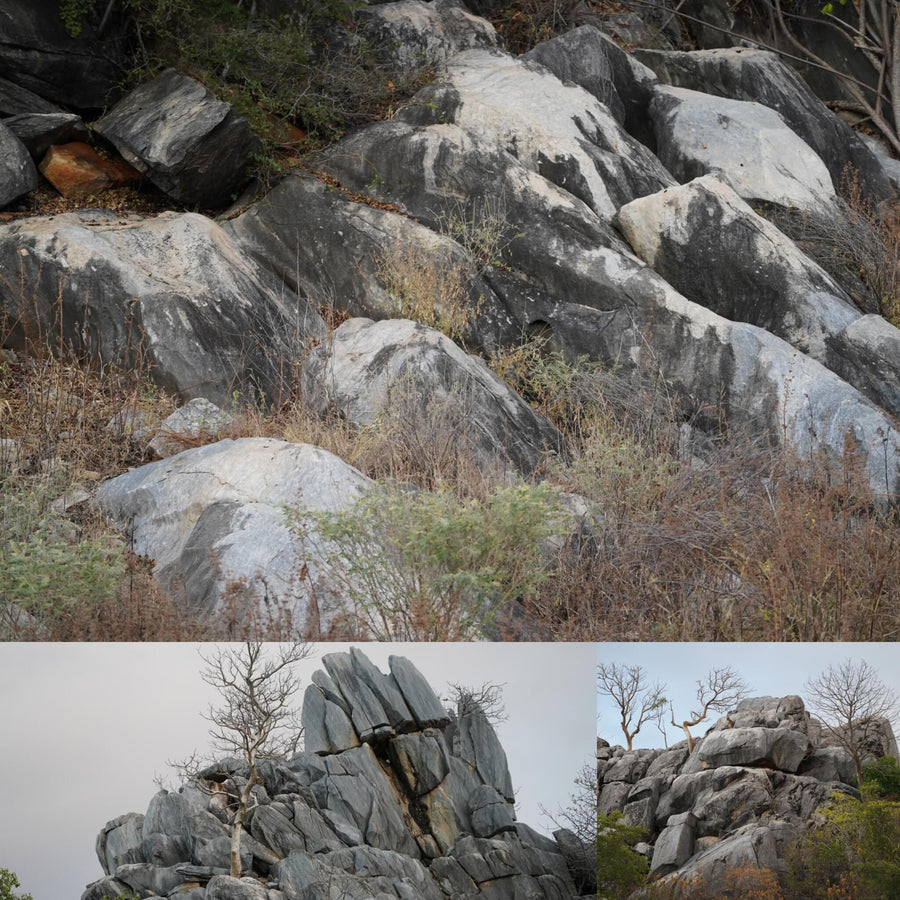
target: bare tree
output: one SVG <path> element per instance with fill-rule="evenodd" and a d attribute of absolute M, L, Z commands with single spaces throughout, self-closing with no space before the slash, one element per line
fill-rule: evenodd
<path fill-rule="evenodd" d="M 689 729 L 706 719 L 710 711 L 725 712 L 748 695 L 749 687 L 740 675 L 730 667 L 718 667 L 709 671 L 704 680 L 698 679 L 696 696 L 699 705 L 697 709 L 691 711 L 690 717 L 679 723 L 675 719 L 674 711 L 671 707 L 671 725 L 682 728 L 687 738 L 689 753 L 694 750 L 694 739 Z"/>
<path fill-rule="evenodd" d="M 627 749 L 631 751 L 634 738 L 646 722 L 656 719 L 667 701 L 663 694 L 666 687 L 658 682 L 649 686 L 642 666 L 611 663 L 602 663 L 598 668 L 598 684 L 600 692 L 609 696 L 617 706 L 621 718 L 620 724 L 627 743 Z"/>
<path fill-rule="evenodd" d="M 217 690 L 223 702 L 217 706 L 211 705 L 204 717 L 212 724 L 210 734 L 214 751 L 228 755 L 239 755 L 249 768 L 249 776 L 236 798 L 236 810 L 232 826 L 230 860 L 232 877 L 241 876 L 240 842 L 243 823 L 253 803 L 253 787 L 262 782 L 258 769 L 259 760 L 284 758 L 297 750 L 301 734 L 299 715 L 292 702 L 301 684 L 293 670 L 294 665 L 312 654 L 312 644 L 278 645 L 273 654 L 266 653 L 262 644 L 249 642 L 239 647 L 221 647 L 207 656 L 200 654 L 207 666 L 201 676 L 205 682 Z"/>
<path fill-rule="evenodd" d="M 878 676 L 876 671 L 865 661 L 854 662 L 849 659 L 837 666 L 831 666 L 817 677 L 806 682 L 805 688 L 810 709 L 839 744 L 849 752 L 854 762 L 858 785 L 862 785 L 862 766 L 867 742 L 876 734 L 882 721 L 896 716 L 898 709 L 898 696 Z"/>
<path fill-rule="evenodd" d="M 452 712 L 461 716 L 471 712 L 476 708 L 480 710 L 493 726 L 507 721 L 508 717 L 503 699 L 503 693 L 504 683 L 485 682 L 477 687 L 452 683 L 448 685 L 449 695 L 443 700 L 452 707 Z"/>

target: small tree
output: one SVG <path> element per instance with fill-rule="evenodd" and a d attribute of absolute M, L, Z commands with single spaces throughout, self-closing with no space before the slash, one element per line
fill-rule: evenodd
<path fill-rule="evenodd" d="M 0 900 L 32 900 L 31 894 L 18 894 L 14 893 L 14 889 L 19 887 L 20 883 L 16 875 L 12 872 L 4 868 L 0 868 Z"/>
<path fill-rule="evenodd" d="M 462 716 L 478 708 L 490 723 L 495 726 L 508 720 L 508 716 L 503 699 L 503 691 L 504 683 L 484 682 L 477 687 L 453 683 L 448 684 L 449 694 L 444 700 L 449 706 L 452 713 Z"/>
<path fill-rule="evenodd" d="M 626 740 L 628 750 L 632 750 L 633 740 L 645 723 L 657 717 L 659 712 L 667 701 L 663 695 L 665 686 L 657 682 L 651 686 L 647 684 L 644 670 L 641 666 L 611 663 L 602 663 L 598 669 L 598 683 L 600 692 L 610 697 L 617 706 L 620 716 L 620 725 Z"/>
<path fill-rule="evenodd" d="M 205 716 L 212 726 L 210 733 L 214 751 L 229 755 L 239 755 L 249 767 L 249 777 L 239 793 L 232 829 L 230 859 L 232 877 L 241 876 L 240 845 L 242 828 L 248 810 L 252 807 L 253 787 L 262 783 L 257 764 L 263 759 L 283 758 L 296 751 L 301 734 L 299 717 L 291 702 L 300 687 L 300 680 L 292 671 L 294 665 L 312 654 L 312 644 L 280 645 L 275 654 L 267 655 L 261 643 L 248 643 L 237 647 L 218 649 L 208 656 L 201 655 L 206 665 L 201 678 L 220 693 L 222 704 L 209 708 Z"/>
<path fill-rule="evenodd" d="M 690 717 L 680 723 L 676 722 L 674 712 L 670 705 L 672 725 L 682 728 L 687 738 L 689 752 L 693 752 L 695 741 L 689 729 L 705 720 L 710 711 L 725 712 L 747 696 L 749 688 L 741 676 L 730 667 L 718 667 L 709 671 L 704 681 L 698 678 L 696 695 L 699 707 L 691 712 Z"/>
<path fill-rule="evenodd" d="M 838 666 L 831 666 L 817 677 L 806 682 L 805 688 L 810 709 L 834 738 L 852 756 L 858 785 L 863 785 L 863 763 L 866 745 L 878 731 L 884 719 L 891 720 L 898 712 L 898 697 L 878 676 L 876 671 L 865 660 L 855 663 L 849 659 Z"/>

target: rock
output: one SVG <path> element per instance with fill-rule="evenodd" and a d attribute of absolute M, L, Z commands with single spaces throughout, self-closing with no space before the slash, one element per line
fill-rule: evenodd
<path fill-rule="evenodd" d="M 37 187 L 38 183 L 37 171 L 25 146 L 17 136 L 0 121 L 0 208 L 5 207 Z"/>
<path fill-rule="evenodd" d="M 564 84 L 545 68 L 530 65 L 498 51 L 474 50 L 455 56 L 439 83 L 422 89 L 398 118 L 419 124 L 450 121 L 511 154 L 526 168 L 539 174 L 580 199 L 600 216 L 609 219 L 623 203 L 673 184 L 672 179 L 651 153 L 624 131 L 606 107 L 578 85 Z"/>
<path fill-rule="evenodd" d="M 138 182 L 141 177 L 139 172 L 120 159 L 102 157 L 86 143 L 74 142 L 51 147 L 40 164 L 39 169 L 46 179 L 66 198 L 82 200 L 106 190 Z"/>
<path fill-rule="evenodd" d="M 316 631 L 327 628 L 334 610 L 311 607 L 318 563 L 315 553 L 303 554 L 285 516 L 285 508 L 335 511 L 347 507 L 370 483 L 362 474 L 327 452 L 311 446 L 266 439 L 247 438 L 220 442 L 180 453 L 176 456 L 138 468 L 101 485 L 95 501 L 106 516 L 128 528 L 135 552 L 155 560 L 154 577 L 198 615 L 220 609 L 227 597 L 229 582 L 242 584 L 240 616 L 264 615 L 267 601 L 278 599 L 291 612 L 294 629 Z M 299 577 L 305 565 L 309 578 Z"/>
<path fill-rule="evenodd" d="M 494 787 L 509 802 L 515 801 L 505 753 L 493 729 L 481 709 L 476 707 L 460 716 L 458 723 L 458 730 L 454 740 L 454 753 L 474 768 L 484 784 Z"/>
<path fill-rule="evenodd" d="M 151 895 L 164 897 L 173 889 L 183 882 L 183 876 L 178 872 L 176 867 L 164 868 L 145 863 L 134 863 L 117 866 L 115 877 L 133 890 L 137 895 L 145 897 Z"/>
<path fill-rule="evenodd" d="M 293 825 L 291 821 L 271 806 L 262 806 L 255 809 L 250 825 L 250 832 L 255 839 L 272 850 L 278 859 L 284 858 L 294 849 L 307 849 L 303 834 Z"/>
<path fill-rule="evenodd" d="M 171 456 L 192 445 L 208 442 L 220 436 L 235 421 L 231 415 L 204 398 L 195 398 L 173 413 L 162 422 L 154 437 L 148 442 L 148 447 L 160 458 Z"/>
<path fill-rule="evenodd" d="M 863 195 L 876 201 L 890 197 L 890 186 L 869 150 L 854 131 L 819 100 L 801 77 L 773 52 L 743 47 L 682 52 L 638 49 L 633 54 L 638 60 L 651 68 L 664 83 L 732 99 L 760 103 L 777 111 L 793 131 L 814 150 L 828 168 L 833 186 L 839 190 L 848 174 L 848 167 L 856 173 Z"/>
<path fill-rule="evenodd" d="M 96 853 L 105 873 L 109 875 L 114 874 L 118 866 L 125 863 L 145 862 L 142 850 L 142 833 L 144 816 L 136 813 L 129 813 L 107 823 L 98 835 L 96 846 Z"/>
<path fill-rule="evenodd" d="M 882 329 L 884 349 L 879 367 L 846 347 L 845 332 L 862 314 L 832 278 L 771 224 L 751 210 L 732 189 L 716 176 L 704 176 L 680 187 L 634 201 L 620 211 L 618 222 L 635 251 L 683 295 L 732 320 L 748 322 L 779 336 L 798 349 L 827 366 L 839 358 L 842 376 L 860 390 L 870 386 L 874 403 L 890 392 L 879 393 L 875 387 L 891 377 L 883 358 L 895 332 L 895 346 L 900 350 L 900 332 L 889 327 Z M 706 274 L 702 280 L 692 276 L 700 265 Z M 854 371 L 851 358 L 859 363 L 859 371 Z M 899 405 L 889 410 L 897 414 Z"/>
<path fill-rule="evenodd" d="M 133 891 L 128 885 L 113 876 L 107 876 L 90 884 L 81 895 L 81 900 L 114 900 L 114 898 L 133 898 Z"/>
<path fill-rule="evenodd" d="M 322 754 L 339 752 L 359 745 L 359 739 L 347 713 L 336 704 L 329 701 L 321 688 L 314 684 L 307 686 L 304 696 L 303 713 L 304 742 L 305 748 L 311 752 Z"/>
<path fill-rule="evenodd" d="M 227 875 L 215 875 L 207 884 L 205 896 L 206 900 L 267 900 L 268 894 L 266 887 L 256 879 L 248 877 L 237 878 Z"/>
<path fill-rule="evenodd" d="M 420 733 L 399 735 L 390 740 L 389 748 L 395 767 L 404 779 L 410 792 L 417 797 L 429 793 L 442 783 L 450 771 L 449 753 L 441 732 L 437 729 L 429 728 Z M 491 836 L 489 833 L 480 836 Z"/>
<path fill-rule="evenodd" d="M 495 46 L 497 42 L 496 32 L 489 22 L 468 12 L 458 0 L 432 0 L 426 3 L 419 0 L 398 0 L 394 2 L 365 7 L 356 14 L 370 40 L 395 65 L 407 70 L 439 64 L 460 51 L 475 47 Z"/>
<path fill-rule="evenodd" d="M 822 782 L 838 781 L 850 784 L 855 778 L 855 769 L 852 758 L 846 750 L 840 747 L 823 747 L 812 752 L 805 758 L 797 770 L 798 775 L 810 777 Z"/>
<path fill-rule="evenodd" d="M 207 209 L 226 206 L 247 182 L 247 170 L 253 155 L 261 151 L 261 145 L 245 120 L 227 104 L 217 99 L 198 82 L 167 69 L 158 76 L 135 89 L 94 125 L 95 130 L 114 145 L 126 160 L 175 200 Z"/>
<path fill-rule="evenodd" d="M 607 106 L 614 117 L 628 133 L 650 149 L 655 150 L 655 137 L 649 120 L 648 109 L 658 79 L 651 69 L 639 62 L 633 54 L 626 52 L 606 34 L 591 25 L 583 25 L 539 44 L 521 58 L 540 63 L 552 71 L 562 81 L 578 84 Z"/>
<path fill-rule="evenodd" d="M 6 317 L 13 322 L 33 320 L 43 336 L 70 344 L 74 352 L 133 370 L 145 364 L 158 384 L 188 399 L 201 395 L 218 404 L 232 403 L 236 389 L 256 399 L 260 392 L 272 398 L 285 388 L 284 368 L 291 366 L 305 339 L 324 335 L 324 324 L 317 312 L 252 263 L 217 224 L 198 214 L 164 213 L 148 221 L 94 209 L 52 217 L 25 219 L 0 226 L 0 265 L 21 273 L 22 291 L 4 295 Z M 8 339 L 13 346 L 24 346 L 29 336 L 16 326 Z"/>
<path fill-rule="evenodd" d="M 65 29 L 56 0 L 33 0 L 33 2 L 5 4 L 3 26 L 0 30 L 0 75 L 54 103 L 78 109 L 97 109 L 105 107 L 115 96 L 124 73 L 128 35 L 125 15 L 115 9 L 102 34 L 99 28 L 105 7 L 89 8 L 80 18 L 81 31 L 75 38 Z"/>
<path fill-rule="evenodd" d="M 398 212 L 365 203 L 361 196 L 342 191 L 312 175 L 290 175 L 245 212 L 222 226 L 253 259 L 296 294 L 314 299 L 320 305 L 354 316 L 376 319 L 397 318 L 404 299 L 390 292 L 389 272 L 402 279 L 409 269 L 423 268 L 429 273 L 424 285 L 458 294 L 457 304 L 470 311 L 472 324 L 464 329 L 468 346 L 486 351 L 516 340 L 519 333 L 470 253 L 454 240 Z"/>
<path fill-rule="evenodd" d="M 650 870 L 650 877 L 659 877 L 681 867 L 693 855 L 696 832 L 696 819 L 689 811 L 672 817 L 656 840 Z"/>
<path fill-rule="evenodd" d="M 562 437 L 548 421 L 534 412 L 479 359 L 466 354 L 449 339 L 435 330 L 408 320 L 391 320 L 375 323 L 367 319 L 351 319 L 333 333 L 331 341 L 313 350 L 302 367 L 303 402 L 321 415 L 337 409 L 355 426 L 370 424 L 384 413 L 420 429 L 424 437 L 431 432 L 426 423 L 443 426 L 438 434 L 452 430 L 460 447 L 468 450 L 482 469 L 498 472 L 501 478 L 509 471 L 530 472 L 540 464 L 545 454 L 562 450 Z"/>
<path fill-rule="evenodd" d="M 682 184 L 702 175 L 713 174 L 730 185 L 741 198 L 772 202 L 785 207 L 794 207 L 828 216 L 835 216 L 835 193 L 830 174 L 821 159 L 807 144 L 792 131 L 777 112 L 757 103 L 726 99 L 682 88 L 658 86 L 650 106 L 660 160 Z"/>
<path fill-rule="evenodd" d="M 388 660 L 390 671 L 401 693 L 419 728 L 423 730 L 430 727 L 443 728 L 449 721 L 449 715 L 432 688 L 414 665 L 405 657 L 391 655 Z"/>
<path fill-rule="evenodd" d="M 56 105 L 45 100 L 36 94 L 5 78 L 0 77 L 0 117 L 4 118 L 22 115 L 27 116 L 48 114 L 52 115 L 61 114 L 62 110 Z"/>
<path fill-rule="evenodd" d="M 503 832 L 515 830 L 514 820 L 508 802 L 499 794 L 495 788 L 485 784 L 480 787 L 470 799 L 470 809 L 473 832 L 476 837 L 491 838 Z"/>
<path fill-rule="evenodd" d="M 49 113 L 24 113 L 4 119 L 3 124 L 13 132 L 24 144 L 34 160 L 41 160 L 52 145 L 62 145 L 72 142 L 83 142 L 88 140 L 89 133 L 80 116 L 59 112 Z"/>

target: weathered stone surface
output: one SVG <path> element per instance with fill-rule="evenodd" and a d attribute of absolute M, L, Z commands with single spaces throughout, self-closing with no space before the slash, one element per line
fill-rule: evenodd
<path fill-rule="evenodd" d="M 544 68 L 526 64 L 501 52 L 477 50 L 460 54 L 452 60 L 440 82 L 422 89 L 401 116 L 402 120 L 425 124 L 449 121 L 510 153 L 526 168 L 541 175 L 582 200 L 601 217 L 610 218 L 623 203 L 673 184 L 672 178 L 655 157 L 621 128 L 606 106 L 578 85 L 564 83 Z"/>
<path fill-rule="evenodd" d="M 175 411 L 161 423 L 155 435 L 148 443 L 148 447 L 160 458 L 168 457 L 199 443 L 205 443 L 222 434 L 234 420 L 231 415 L 204 398 L 195 398 Z"/>
<path fill-rule="evenodd" d="M 424 65 L 440 63 L 460 51 L 474 47 L 494 46 L 497 42 L 496 32 L 489 22 L 472 14 L 457 0 L 433 0 L 427 3 L 416 0 L 398 0 L 365 8 L 358 14 L 363 27 L 372 41 L 396 66 L 411 69 Z"/>
<path fill-rule="evenodd" d="M 509 802 L 502 797 L 495 788 L 485 784 L 480 787 L 470 799 L 470 807 L 473 832 L 476 837 L 491 838 L 503 832 L 516 830 Z"/>
<path fill-rule="evenodd" d="M 250 877 L 236 878 L 229 875 L 215 875 L 208 883 L 206 889 L 206 900 L 267 900 L 268 894 L 266 886 L 259 881 Z"/>
<path fill-rule="evenodd" d="M 0 77 L 0 117 L 13 117 L 21 115 L 29 116 L 34 115 L 61 114 L 62 110 L 57 106 L 44 99 L 37 94 L 4 77 Z"/>
<path fill-rule="evenodd" d="M 177 871 L 176 867 L 164 868 L 144 863 L 131 863 L 118 866 L 114 876 L 129 887 L 140 896 L 165 896 L 174 888 L 183 882 L 183 876 Z"/>
<path fill-rule="evenodd" d="M 0 208 L 8 205 L 37 187 L 38 183 L 37 171 L 25 145 L 10 129 L 0 122 Z"/>
<path fill-rule="evenodd" d="M 433 727 L 418 733 L 398 735 L 390 741 L 389 749 L 395 762 L 395 767 L 404 779 L 412 794 L 418 797 L 430 792 L 444 780 L 450 769 L 449 753 L 441 731 Z"/>
<path fill-rule="evenodd" d="M 890 196 L 890 187 L 869 150 L 852 129 L 821 102 L 799 75 L 774 53 L 742 47 L 681 52 L 639 49 L 634 52 L 635 57 L 653 70 L 664 83 L 736 100 L 757 102 L 777 111 L 796 134 L 815 151 L 828 168 L 834 188 L 838 189 L 848 174 L 847 166 L 857 173 L 863 194 L 878 201 Z"/>
<path fill-rule="evenodd" d="M 51 147 L 38 166 L 42 175 L 66 198 L 84 200 L 91 196 L 112 188 L 134 183 L 140 180 L 141 174 L 121 159 L 101 157 L 89 144 L 76 141 Z"/>
<path fill-rule="evenodd" d="M 33 159 L 41 160 L 52 145 L 88 141 L 89 133 L 80 116 L 74 114 L 59 112 L 40 113 L 30 112 L 11 116 L 3 120 L 3 124 L 15 134 L 27 148 Z"/>
<path fill-rule="evenodd" d="M 504 475 L 510 471 L 530 472 L 538 466 L 546 452 L 562 450 L 562 438 L 550 422 L 537 414 L 478 358 L 467 354 L 440 332 L 408 320 L 387 320 L 375 323 L 367 319 L 352 319 L 339 326 L 328 343 L 317 346 L 304 362 L 302 372 L 304 403 L 321 414 L 337 409 L 354 425 L 368 425 L 385 413 L 425 423 L 432 419 L 452 430 L 484 469 Z"/>
<path fill-rule="evenodd" d="M 693 756 L 683 767 L 682 772 L 693 772 L 721 766 L 765 766 L 795 773 L 809 749 L 809 738 L 801 732 L 787 728 L 734 728 L 727 730 L 710 732 L 698 745 Z"/>
<path fill-rule="evenodd" d="M 259 614 L 262 610 L 254 608 L 265 596 L 281 598 L 292 611 L 295 628 L 327 629 L 329 609 L 310 609 L 310 584 L 315 582 L 318 561 L 311 549 L 303 555 L 285 518 L 284 508 L 336 511 L 349 505 L 370 482 L 362 474 L 327 452 L 310 446 L 266 439 L 222 440 L 134 470 L 101 485 L 95 501 L 110 519 L 128 525 L 136 552 L 155 560 L 154 575 L 195 612 L 209 612 L 219 607 L 228 582 L 246 580 L 244 615 Z M 298 582 L 297 575 L 304 564 L 312 571 L 311 580 Z M 266 578 L 265 590 L 260 589 L 259 576 Z"/>
<path fill-rule="evenodd" d="M 855 777 L 855 769 L 851 756 L 845 749 L 838 747 L 822 747 L 811 752 L 803 761 L 797 770 L 798 775 L 807 776 L 823 782 L 839 781 L 849 784 Z"/>
<path fill-rule="evenodd" d="M 110 900 L 121 897 L 125 898 L 133 896 L 132 889 L 126 884 L 113 876 L 107 876 L 90 884 L 81 895 L 81 900 Z"/>
<path fill-rule="evenodd" d="M 477 707 L 461 715 L 458 724 L 458 729 L 454 739 L 454 749 L 460 757 L 474 768 L 484 783 L 497 789 L 501 796 L 510 802 L 514 802 L 514 793 L 505 753 L 494 731 L 483 712 Z"/>
<path fill-rule="evenodd" d="M 626 52 L 607 35 L 592 25 L 583 25 L 539 44 L 522 57 L 537 62 L 548 68 L 560 79 L 580 85 L 608 107 L 611 113 L 627 132 L 653 151 L 655 148 L 655 139 L 647 111 L 658 79 L 651 69 L 639 62 L 634 55 Z"/>
<path fill-rule="evenodd" d="M 359 745 L 359 739 L 347 713 L 335 703 L 329 701 L 322 689 L 315 684 L 311 684 L 305 689 L 302 715 L 303 721 L 305 746 L 307 750 L 321 754 L 339 752 Z"/>
<path fill-rule="evenodd" d="M 263 806 L 255 809 L 251 822 L 250 832 L 255 839 L 272 850 L 278 858 L 283 858 L 295 849 L 307 850 L 303 836 L 290 820 L 271 806 Z"/>
<path fill-rule="evenodd" d="M 350 707 L 350 717 L 355 730 L 361 741 L 366 742 L 392 735 L 399 721 L 395 706 L 382 700 L 382 692 L 376 693 L 369 679 L 365 678 L 352 653 L 331 653 L 322 658 L 327 671 Z M 402 705 L 402 700 L 397 693 L 396 697 Z"/>
<path fill-rule="evenodd" d="M 831 213 L 835 194 L 829 171 L 815 152 L 790 129 L 778 113 L 762 104 L 716 97 L 697 91 L 659 85 L 650 106 L 660 160 L 682 184 L 704 174 L 713 174 L 725 181 L 743 198 L 773 202 L 786 207 L 793 206 L 827 215 Z"/>
<path fill-rule="evenodd" d="M 669 822 L 660 834 L 655 844 L 650 870 L 651 877 L 658 877 L 681 867 L 693 854 L 696 835 L 696 820 L 690 812 L 670 817 Z"/>
<path fill-rule="evenodd" d="M 94 125 L 96 131 L 114 144 L 123 157 L 166 193 L 180 202 L 206 208 L 225 206 L 247 181 L 247 169 L 253 154 L 261 151 L 261 145 L 245 120 L 194 80 L 169 69 L 134 90 Z"/>
<path fill-rule="evenodd" d="M 123 76 L 127 36 L 124 15 L 116 9 L 101 35 L 99 28 L 105 9 L 89 7 L 81 18 L 81 33 L 75 38 L 69 34 L 59 14 L 59 4 L 54 0 L 29 0 L 29 2 L 4 4 L 0 29 L 0 75 L 52 102 L 79 109 L 102 108 L 114 97 Z"/>
<path fill-rule="evenodd" d="M 200 396 L 222 405 L 231 402 L 235 391 L 273 396 L 284 388 L 283 366 L 291 363 L 305 339 L 324 334 L 324 324 L 317 312 L 248 260 L 219 226 L 198 214 L 164 213 L 148 221 L 96 209 L 41 219 L 24 219 L 0 227 L 0 266 L 21 273 L 22 291 L 3 295 L 8 321 L 35 321 L 45 339 L 61 340 L 77 353 L 131 369 L 144 364 L 158 384 L 189 399 Z M 28 336 L 17 326 L 8 339 L 12 345 L 22 345 Z"/>
<path fill-rule="evenodd" d="M 109 875 L 113 874 L 119 865 L 126 863 L 145 862 L 141 847 L 144 816 L 136 813 L 130 813 L 112 820 L 99 833 L 96 844 L 96 853 L 105 873 Z"/>
<path fill-rule="evenodd" d="M 432 727 L 443 727 L 449 720 L 449 716 L 432 688 L 418 670 L 406 657 L 392 655 L 388 658 L 390 671 L 420 729 Z"/>

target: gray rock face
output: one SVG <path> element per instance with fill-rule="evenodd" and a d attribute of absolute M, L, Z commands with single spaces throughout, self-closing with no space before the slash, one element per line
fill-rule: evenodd
<path fill-rule="evenodd" d="M 745 864 L 771 869 L 779 876 L 786 874 L 785 849 L 789 843 L 817 822 L 818 811 L 838 792 L 859 798 L 853 765 L 847 753 L 830 746 L 821 724 L 811 719 L 800 696 L 759 697 L 743 700 L 698 739 L 690 756 L 684 743 L 667 750 L 626 751 L 620 747 L 598 746 L 599 812 L 623 811 L 625 821 L 644 826 L 650 835 L 651 877 L 673 882 L 699 876 L 714 890 L 718 886 L 724 891 L 726 871 Z"/>
<path fill-rule="evenodd" d="M 470 48 L 494 46 L 497 42 L 496 32 L 490 23 L 468 11 L 459 0 L 433 0 L 429 3 L 418 0 L 400 0 L 390 3 L 373 5 L 360 11 L 359 18 L 370 39 L 396 65 L 410 69 L 424 65 L 440 63 L 456 53 Z"/>
<path fill-rule="evenodd" d="M 755 103 L 716 97 L 701 92 L 667 86 L 659 86 L 650 107 L 660 159 L 669 171 L 682 183 L 705 174 L 714 174 L 729 184 L 742 198 L 761 200 L 824 214 L 831 214 L 835 193 L 830 174 L 819 156 L 792 131 L 778 113 L 768 107 Z"/>
<path fill-rule="evenodd" d="M 38 186 L 37 171 L 26 147 L 15 133 L 4 124 L 0 122 L 0 208 L 5 207 Z"/>
<path fill-rule="evenodd" d="M 355 648 L 350 654 L 331 654 L 313 682 L 318 701 L 341 711 L 369 708 L 376 694 L 393 710 L 394 729 L 371 735 L 369 742 L 346 748 L 309 747 L 312 730 L 306 730 L 307 748 L 290 760 L 265 761 L 260 770 L 265 786 L 257 786 L 257 802 L 241 837 L 244 878 L 228 876 L 229 827 L 222 790 L 212 794 L 202 788 L 217 784 L 233 795 L 247 775 L 247 767 L 238 759 L 225 759 L 208 767 L 176 793 L 159 792 L 151 801 L 145 817 L 130 814 L 109 822 L 97 842 L 102 864 L 107 865 L 118 830 L 131 858 L 118 862 L 115 874 L 87 887 L 85 900 L 124 896 L 129 889 L 143 896 L 192 897 L 199 900 L 327 900 L 338 897 L 362 900 L 440 900 L 475 896 L 505 900 L 570 900 L 596 892 L 596 879 L 591 880 L 592 849 L 568 831 L 549 838 L 515 821 L 510 789 L 498 793 L 495 782 L 512 783 L 496 736 L 481 712 L 438 715 L 430 709 L 434 692 L 408 660 L 393 656 L 390 675 L 381 672 Z M 408 715 L 395 714 L 406 705 L 401 690 L 423 717 L 441 724 L 425 728 Z M 181 853 L 179 862 L 160 852 L 167 841 Z M 123 835 L 140 827 L 143 844 Z M 304 700 L 304 724 L 314 720 Z"/>
<path fill-rule="evenodd" d="M 253 154 L 261 151 L 261 145 L 245 120 L 227 104 L 217 99 L 198 82 L 167 69 L 155 78 L 135 89 L 94 125 L 97 132 L 113 143 L 124 158 L 173 199 L 203 208 L 214 208 L 226 205 L 247 181 L 246 170 Z"/>
<path fill-rule="evenodd" d="M 292 611 L 294 628 L 325 630 L 333 610 L 310 609 L 310 582 L 296 577 L 305 563 L 315 580 L 318 560 L 311 551 L 304 556 L 286 519 L 285 508 L 335 511 L 349 506 L 370 483 L 363 475 L 328 452 L 311 446 L 264 439 L 227 440 L 183 452 L 171 458 L 139 468 L 103 484 L 95 497 L 99 508 L 113 521 L 129 524 L 136 552 L 155 560 L 155 576 L 193 610 L 206 613 L 220 607 L 229 581 L 244 583 L 242 615 L 264 614 L 266 598 L 279 597 Z"/>
<path fill-rule="evenodd" d="M 742 47 L 704 50 L 688 52 L 636 50 L 633 56 L 653 70 L 664 83 L 736 100 L 755 102 L 776 110 L 794 132 L 815 151 L 828 168 L 834 188 L 839 189 L 849 166 L 857 173 L 864 195 L 879 200 L 890 196 L 890 186 L 872 154 L 854 131 L 819 100 L 799 75 L 774 53 Z"/>
<path fill-rule="evenodd" d="M 562 438 L 550 422 L 537 414 L 493 373 L 481 359 L 466 354 L 441 332 L 408 320 L 387 320 L 375 323 L 367 319 L 351 319 L 334 332 L 331 341 L 314 349 L 302 366 L 303 402 L 318 412 L 339 411 L 354 425 L 368 425 L 385 413 L 418 422 L 441 421 L 471 453 L 476 461 L 487 470 L 529 472 L 538 466 L 546 452 L 562 450 Z"/>
<path fill-rule="evenodd" d="M 313 307 L 291 294 L 248 260 L 218 225 L 198 214 L 165 213 L 147 221 L 94 209 L 43 219 L 24 219 L 0 227 L 0 266 L 21 278 L 22 291 L 4 292 L 2 310 L 11 322 L 36 321 L 44 334 L 71 346 L 75 352 L 126 368 L 136 368 L 143 356 L 158 384 L 189 399 L 200 396 L 224 406 L 232 402 L 234 390 L 273 396 L 284 387 L 281 365 L 293 360 L 306 339 L 323 335 L 325 325 Z M 24 344 L 28 337 L 20 325 L 11 334 L 12 345 Z"/>
<path fill-rule="evenodd" d="M 195 398 L 178 409 L 163 421 L 148 446 L 159 457 L 169 457 L 191 445 L 191 441 L 218 435 L 234 421 L 232 416 L 204 398 Z"/>
<path fill-rule="evenodd" d="M 52 144 L 62 144 L 74 141 L 88 141 L 89 133 L 81 117 L 73 114 L 59 112 L 57 113 L 35 113 L 21 114 L 7 118 L 2 123 L 20 139 L 34 160 L 40 161 Z"/>
<path fill-rule="evenodd" d="M 112 875 L 120 864 L 143 861 L 141 846 L 144 816 L 136 813 L 131 813 L 119 817 L 108 823 L 98 835 L 96 846 L 97 856 L 106 875 Z"/>
<path fill-rule="evenodd" d="M 597 215 L 609 219 L 623 203 L 673 184 L 671 177 L 647 149 L 628 135 L 605 106 L 585 90 L 573 84 L 565 84 L 542 67 L 527 64 L 498 51 L 470 51 L 453 58 L 439 84 L 422 89 L 401 118 L 421 124 L 450 121 L 511 154 L 528 169 L 543 176 L 585 202 Z"/>

